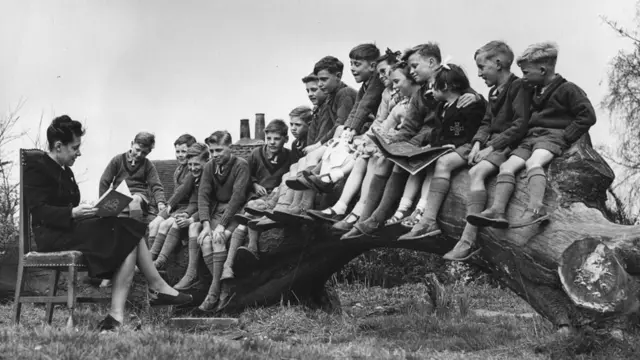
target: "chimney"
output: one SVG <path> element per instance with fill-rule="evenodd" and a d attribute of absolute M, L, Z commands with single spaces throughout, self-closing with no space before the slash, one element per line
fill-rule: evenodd
<path fill-rule="evenodd" d="M 240 140 L 245 140 L 243 139 L 251 140 L 250 131 L 249 119 L 241 119 L 240 122 Z"/>
<path fill-rule="evenodd" d="M 256 113 L 255 128 L 255 140 L 260 140 L 264 141 L 265 139 L 265 135 L 264 131 L 265 127 L 265 114 L 263 113 Z"/>

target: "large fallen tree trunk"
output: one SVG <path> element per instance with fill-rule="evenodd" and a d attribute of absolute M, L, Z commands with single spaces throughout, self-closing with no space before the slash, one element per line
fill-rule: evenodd
<path fill-rule="evenodd" d="M 585 136 L 549 166 L 545 203 L 552 212 L 550 224 L 513 229 L 483 228 L 478 235 L 482 251 L 470 261 L 494 276 L 530 304 L 536 311 L 556 325 L 620 327 L 625 325 L 629 313 L 637 311 L 640 294 L 640 226 L 625 226 L 612 223 L 603 215 L 606 199 L 606 191 L 614 177 L 612 170 L 593 148 L 589 138 Z M 233 296 L 224 312 L 237 312 L 248 306 L 276 304 L 283 300 L 327 307 L 337 306 L 337 297 L 325 285 L 330 276 L 354 258 L 368 250 L 381 247 L 413 249 L 442 255 L 454 246 L 465 226 L 466 198 L 469 180 L 466 169 L 453 176 L 451 189 L 439 215 L 443 236 L 421 241 L 397 241 L 393 235 L 344 242 L 332 235 L 327 226 L 318 222 L 263 232 L 259 247 L 266 252 L 257 263 L 247 264 L 237 260 L 234 269 L 237 278 L 224 283 Z M 525 176 L 518 176 L 517 189 L 508 208 L 508 219 L 516 221 L 526 208 L 528 198 Z M 493 200 L 494 180 L 489 183 L 489 204 Z"/>

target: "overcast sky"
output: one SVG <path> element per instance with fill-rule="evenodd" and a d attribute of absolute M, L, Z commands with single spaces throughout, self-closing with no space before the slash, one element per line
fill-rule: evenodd
<path fill-rule="evenodd" d="M 256 112 L 264 112 L 267 119 L 285 118 L 292 107 L 308 103 L 300 78 L 312 71 L 313 64 L 324 55 L 335 55 L 347 65 L 343 79 L 352 86 L 356 85 L 348 70 L 348 52 L 358 43 L 375 42 L 383 51 L 386 46 L 398 51 L 429 40 L 439 42 L 443 53 L 466 69 L 476 90 L 484 94 L 489 91 L 476 75 L 473 55 L 476 49 L 491 40 L 500 39 L 509 43 L 518 55 L 531 43 L 553 39 L 559 44 L 558 72 L 584 89 L 597 107 L 606 92 L 606 74 L 608 62 L 620 49 L 630 46 L 601 21 L 600 16 L 605 15 L 625 25 L 632 25 L 635 13 L 635 0 L 616 0 L 614 6 L 600 0 L 546 0 L 530 1 L 484 0 L 344 1 L 336 0 L 310 1 L 241 1 L 95 0 L 90 1 L 30 0 L 11 1 L 0 0 L 0 109 L 6 113 L 24 99 L 18 130 L 28 131 L 30 137 L 14 143 L 13 148 L 30 147 L 37 134 L 40 117 L 44 116 L 45 128 L 54 116 L 67 114 L 87 125 L 82 157 L 75 163 L 74 170 L 80 180 L 83 199 L 97 198 L 98 180 L 110 157 L 127 150 L 136 131 L 147 130 L 157 134 L 157 146 L 150 159 L 173 158 L 172 142 L 180 133 L 191 132 L 201 141 L 214 130 L 227 129 L 237 138 L 241 118 L 253 120 Z M 591 134 L 597 144 L 611 143 L 609 116 L 599 109 L 599 119 Z"/>

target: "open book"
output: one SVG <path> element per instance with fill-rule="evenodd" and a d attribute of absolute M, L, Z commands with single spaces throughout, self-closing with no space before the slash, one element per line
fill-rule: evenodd
<path fill-rule="evenodd" d="M 96 216 L 101 217 L 114 217 L 119 215 L 129 204 L 133 199 L 125 180 L 124 182 L 123 180 L 117 188 L 111 188 L 102 195 L 95 206 L 98 210 Z"/>
<path fill-rule="evenodd" d="M 440 157 L 453 150 L 450 146 L 439 147 L 432 147 L 428 146 L 422 147 L 415 146 L 406 141 L 391 143 L 388 138 L 375 129 L 372 129 L 373 136 L 370 136 L 385 157 L 407 171 L 413 176 L 434 162 Z"/>

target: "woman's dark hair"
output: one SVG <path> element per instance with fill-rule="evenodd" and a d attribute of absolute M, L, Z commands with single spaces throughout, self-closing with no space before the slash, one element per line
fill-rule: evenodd
<path fill-rule="evenodd" d="M 63 115 L 53 119 L 47 130 L 47 138 L 49 150 L 53 150 L 53 147 L 56 141 L 60 141 L 64 145 L 71 143 L 74 139 L 74 137 L 80 137 L 84 135 L 85 131 L 80 122 L 72 119 L 67 115 Z"/>
<path fill-rule="evenodd" d="M 456 65 L 452 64 L 448 64 L 440 67 L 440 68 L 435 76 L 434 89 L 442 91 L 447 90 L 456 93 L 461 94 L 470 87 L 469 79 L 467 77 L 463 69 Z"/>
<path fill-rule="evenodd" d="M 406 61 L 400 61 L 390 66 L 390 73 L 397 70 L 401 72 L 411 83 L 416 84 L 416 83 L 415 79 L 411 76 L 410 72 L 410 68 Z"/>
<path fill-rule="evenodd" d="M 395 52 L 388 48 L 387 48 L 384 54 L 379 57 L 376 61 L 378 64 L 382 62 L 387 62 L 389 65 L 393 65 L 399 62 L 399 58 L 401 57 L 401 53 L 402 52 L 398 51 Z"/>

